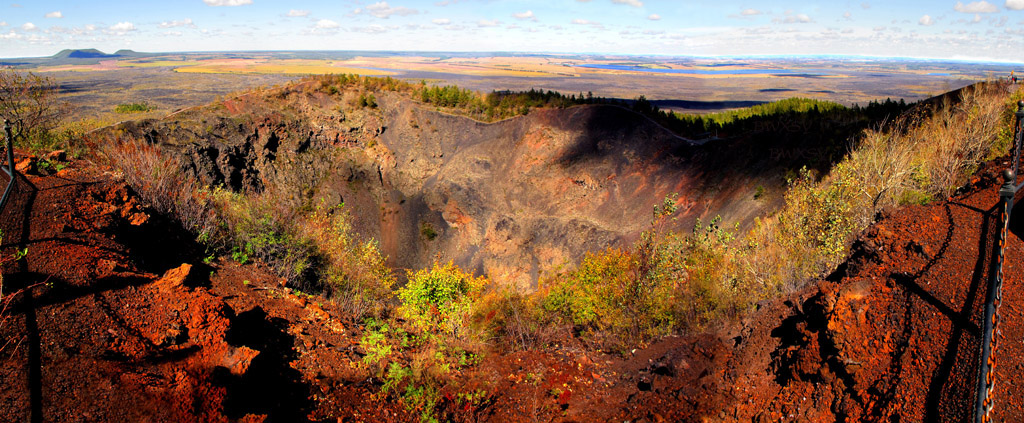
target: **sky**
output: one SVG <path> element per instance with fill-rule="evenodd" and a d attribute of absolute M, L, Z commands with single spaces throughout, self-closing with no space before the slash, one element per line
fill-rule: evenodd
<path fill-rule="evenodd" d="M 887 1 L 870 0 L 814 2 L 796 0 L 764 1 L 742 0 L 385 0 L 276 1 L 272 0 L 187 0 L 141 1 L 21 0 L 0 5 L 0 57 L 34 57 L 51 55 L 63 49 L 97 48 L 109 53 L 121 49 L 151 52 L 266 50 L 367 50 L 577 53 L 688 56 L 803 55 L 851 55 L 993 61 L 1024 62 L 1024 0 L 960 1 L 935 0 Z"/>

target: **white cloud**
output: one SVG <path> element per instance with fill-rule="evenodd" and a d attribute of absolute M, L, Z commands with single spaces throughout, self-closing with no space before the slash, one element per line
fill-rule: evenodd
<path fill-rule="evenodd" d="M 933 18 L 926 14 L 921 17 L 918 22 L 920 26 L 921 25 L 926 26 L 930 26 L 934 24 L 934 22 Z"/>
<path fill-rule="evenodd" d="M 316 22 L 316 29 L 335 29 L 341 26 L 336 22 L 328 19 L 322 19 Z"/>
<path fill-rule="evenodd" d="M 783 20 L 775 19 L 772 21 L 776 22 L 780 22 L 788 24 L 799 23 L 810 23 L 814 21 L 806 14 L 796 14 L 794 15 L 788 14 Z"/>
<path fill-rule="evenodd" d="M 5 21 L 0 21 L 0 27 L 4 27 L 8 25 L 9 24 Z"/>
<path fill-rule="evenodd" d="M 304 17 L 309 16 L 310 12 L 311 11 L 305 10 L 291 9 L 287 14 L 288 17 Z"/>
<path fill-rule="evenodd" d="M 954 7 L 957 12 L 974 14 L 983 13 L 995 13 L 1000 10 L 994 5 L 983 0 L 981 1 L 972 2 L 965 5 L 961 2 L 958 1 Z"/>
<path fill-rule="evenodd" d="M 759 15 L 763 14 L 763 12 L 759 10 L 751 8 L 749 8 L 744 10 L 739 13 L 743 16 L 750 16 Z"/>
<path fill-rule="evenodd" d="M 52 12 L 44 14 L 45 18 L 63 18 L 63 16 L 62 12 L 58 10 L 59 11 L 57 11 Z"/>
<path fill-rule="evenodd" d="M 252 4 L 254 2 L 251 0 L 203 0 L 204 3 L 210 6 L 239 6 Z"/>
<path fill-rule="evenodd" d="M 1024 10 L 1024 0 L 1006 0 L 1005 5 L 1006 9 L 1017 10 Z"/>
<path fill-rule="evenodd" d="M 137 30 L 134 24 L 130 22 L 119 22 L 108 29 L 115 32 L 125 32 Z"/>
<path fill-rule="evenodd" d="M 581 25 L 593 25 L 598 26 L 601 24 L 596 22 L 583 19 L 575 19 L 571 22 L 574 24 Z"/>
<path fill-rule="evenodd" d="M 385 19 L 393 15 L 404 16 L 420 13 L 416 10 L 407 8 L 402 6 L 392 7 L 385 1 L 381 1 L 370 5 L 365 8 L 366 11 L 375 17 Z"/>
<path fill-rule="evenodd" d="M 179 31 L 166 31 L 162 34 L 169 36 L 172 36 L 179 37 L 183 35 L 183 32 Z"/>
<path fill-rule="evenodd" d="M 661 19 L 661 16 L 657 14 L 652 14 L 648 16 L 649 21 L 650 20 L 652 20 L 656 21 Z"/>
<path fill-rule="evenodd" d="M 37 29 L 37 26 L 30 22 L 27 22 L 21 26 L 22 30 L 27 31 L 33 31 Z"/>
<path fill-rule="evenodd" d="M 437 25 L 447 25 L 452 24 L 450 20 L 446 18 L 440 18 L 436 19 L 433 19 L 431 22 Z"/>
<path fill-rule="evenodd" d="M 193 22 L 190 18 L 186 18 L 180 21 L 169 21 L 161 22 L 159 25 L 160 28 L 170 28 L 186 26 L 192 27 L 194 28 L 195 26 Z"/>
<path fill-rule="evenodd" d="M 525 11 L 527 12 L 516 13 L 512 15 L 514 17 L 518 19 L 536 19 L 534 13 L 530 10 Z"/>
<path fill-rule="evenodd" d="M 356 32 L 360 32 L 370 34 L 376 34 L 388 32 L 390 28 L 385 27 L 380 25 L 369 25 L 371 26 L 351 28 Z"/>
<path fill-rule="evenodd" d="M 619 4 L 623 4 L 638 8 L 643 7 L 643 3 L 639 0 L 612 0 L 612 3 Z"/>
<path fill-rule="evenodd" d="M 843 15 L 843 18 L 847 20 L 852 20 L 852 14 L 850 11 L 846 11 Z"/>
<path fill-rule="evenodd" d="M 481 19 L 477 24 L 478 27 L 495 27 L 499 25 L 500 25 L 500 21 L 496 20 L 491 20 Z"/>

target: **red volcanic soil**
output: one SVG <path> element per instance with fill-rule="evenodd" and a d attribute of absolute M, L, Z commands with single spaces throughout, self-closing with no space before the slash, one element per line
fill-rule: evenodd
<path fill-rule="evenodd" d="M 3 255 L 28 247 L 27 258 L 4 265 L 4 294 L 32 287 L 8 298 L 0 327 L 0 421 L 417 421 L 416 413 L 379 391 L 380 382 L 359 367 L 361 327 L 314 297 L 297 296 L 262 266 L 219 261 L 204 265 L 202 249 L 170 222 L 150 213 L 118 178 L 80 161 L 53 175 L 26 175 L 2 213 Z M 982 312 L 998 226 L 996 171 L 1004 164 L 988 163 L 963 193 L 947 202 L 903 208 L 882 217 L 856 242 L 851 259 L 830 277 L 777 300 L 766 301 L 744 321 L 709 334 L 667 338 L 622 357 L 588 351 L 570 340 L 541 351 L 492 352 L 476 367 L 453 375 L 438 407 L 446 421 L 960 421 L 971 417 Z M 1024 337 L 1022 277 L 1024 245 L 1014 232 L 1007 243 L 1001 335 L 996 356 L 995 421 L 1024 421 L 1020 375 L 1024 369 Z M 469 406 L 456 401 L 455 392 L 481 392 L 486 397 Z"/>
<path fill-rule="evenodd" d="M 26 287 L 32 288 L 8 297 L 0 331 L 5 346 L 0 353 L 0 408 L 3 421 L 261 421 L 303 421 L 325 401 L 321 392 L 330 390 L 349 416 L 362 416 L 359 420 L 387 420 L 406 413 L 400 405 L 381 406 L 365 383 L 347 383 L 335 390 L 329 381 L 350 379 L 354 371 L 347 357 L 354 342 L 344 325 L 315 304 L 290 295 L 270 273 L 257 266 L 240 267 L 232 263 L 205 265 L 187 236 L 170 223 L 147 213 L 124 183 L 93 167 L 77 162 L 52 176 L 23 176 L 3 213 L 4 257 L 27 246 L 27 258 L 5 265 L 4 294 Z"/>

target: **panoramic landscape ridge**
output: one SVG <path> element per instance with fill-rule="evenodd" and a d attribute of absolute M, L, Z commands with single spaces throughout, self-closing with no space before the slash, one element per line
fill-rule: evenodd
<path fill-rule="evenodd" d="M 606 0 L 469 1 L 465 0 L 190 0 L 170 3 L 46 0 L 0 4 L 0 260 L 0 421 L 304 422 L 943 422 L 1024 421 L 1024 213 L 1019 151 L 1024 150 L 1024 0 L 857 2 Z"/>
<path fill-rule="evenodd" d="M 893 58 L 841 58 L 829 56 L 785 56 L 715 57 L 508 53 L 345 51 L 301 51 L 146 53 L 123 49 L 109 54 L 96 49 L 66 50 L 49 57 L 0 59 L 0 66 L 35 72 L 63 81 L 62 85 L 73 88 L 66 97 L 84 112 L 100 106 L 85 88 L 90 84 L 109 86 L 99 81 L 115 81 L 130 94 L 129 81 L 175 78 L 167 72 L 195 77 L 202 75 L 233 75 L 236 87 L 243 79 L 255 84 L 278 83 L 301 75 L 350 73 L 372 76 L 390 76 L 410 81 L 424 80 L 434 84 L 451 84 L 481 92 L 540 89 L 566 93 L 590 93 L 601 97 L 631 100 L 641 95 L 663 108 L 692 113 L 704 113 L 792 97 L 808 97 L 853 105 L 888 99 L 919 100 L 981 80 L 1007 78 L 1018 68 L 1011 64 Z M 156 109 L 172 109 L 184 106 L 183 97 L 151 91 L 144 98 Z M 211 94 L 231 92 L 232 88 L 222 91 L 194 90 L 198 102 L 212 100 Z"/>

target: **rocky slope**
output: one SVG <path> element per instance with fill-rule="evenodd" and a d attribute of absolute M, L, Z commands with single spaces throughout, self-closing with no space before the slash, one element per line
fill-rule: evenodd
<path fill-rule="evenodd" d="M 0 319 L 0 334 L 6 346 L 0 350 L 0 406 L 13 421 L 417 421 L 407 408 L 379 394 L 379 383 L 359 369 L 361 326 L 313 299 L 290 292 L 264 267 L 227 262 L 203 263 L 188 236 L 149 212 L 123 183 L 81 161 L 51 176 L 26 176 L 3 212 L 4 255 L 28 247 L 27 258 L 4 267 L 5 294 L 32 285 L 31 294 L 14 296 Z M 858 240 L 852 257 L 832 276 L 791 295 L 764 303 L 741 325 L 691 337 L 670 337 L 624 357 L 599 354 L 569 344 L 507 354 L 492 352 L 478 365 L 451 376 L 457 392 L 483 392 L 486 396 L 469 406 L 456 401 L 454 393 L 446 392 L 438 409 L 455 421 L 967 421 L 972 408 L 982 303 L 993 257 L 998 179 L 1003 162 L 985 165 L 966 191 L 950 201 L 902 209 L 883 217 Z M 1018 421 L 1024 418 L 1024 388 L 1015 377 L 1024 369 L 1024 328 L 1020 321 L 1024 304 L 1021 287 L 1024 248 L 1017 223 L 1008 238 L 1000 346 L 996 353 L 995 421 Z"/>
<path fill-rule="evenodd" d="M 275 90 L 247 93 L 210 106 L 183 111 L 161 120 L 123 123 L 110 131 L 159 144 L 179 156 L 187 169 L 205 183 L 238 191 L 284 190 L 294 206 L 345 203 L 357 220 L 356 230 L 379 241 L 393 268 L 423 268 L 435 259 L 450 260 L 464 268 L 524 287 L 534 286 L 540 274 L 577 259 L 585 252 L 628 243 L 649 227 L 652 208 L 673 193 L 681 213 L 673 225 L 688 230 L 698 217 L 707 221 L 720 214 L 726 222 L 750 223 L 754 217 L 778 205 L 784 182 L 783 174 L 810 162 L 821 163 L 828 149 L 797 135 L 766 140 L 736 139 L 697 146 L 669 132 L 647 118 L 617 106 L 597 105 L 531 111 L 528 115 L 489 124 L 447 114 L 392 92 L 375 92 L 377 107 L 359 106 L 353 90 L 329 94 L 314 81 Z"/>

